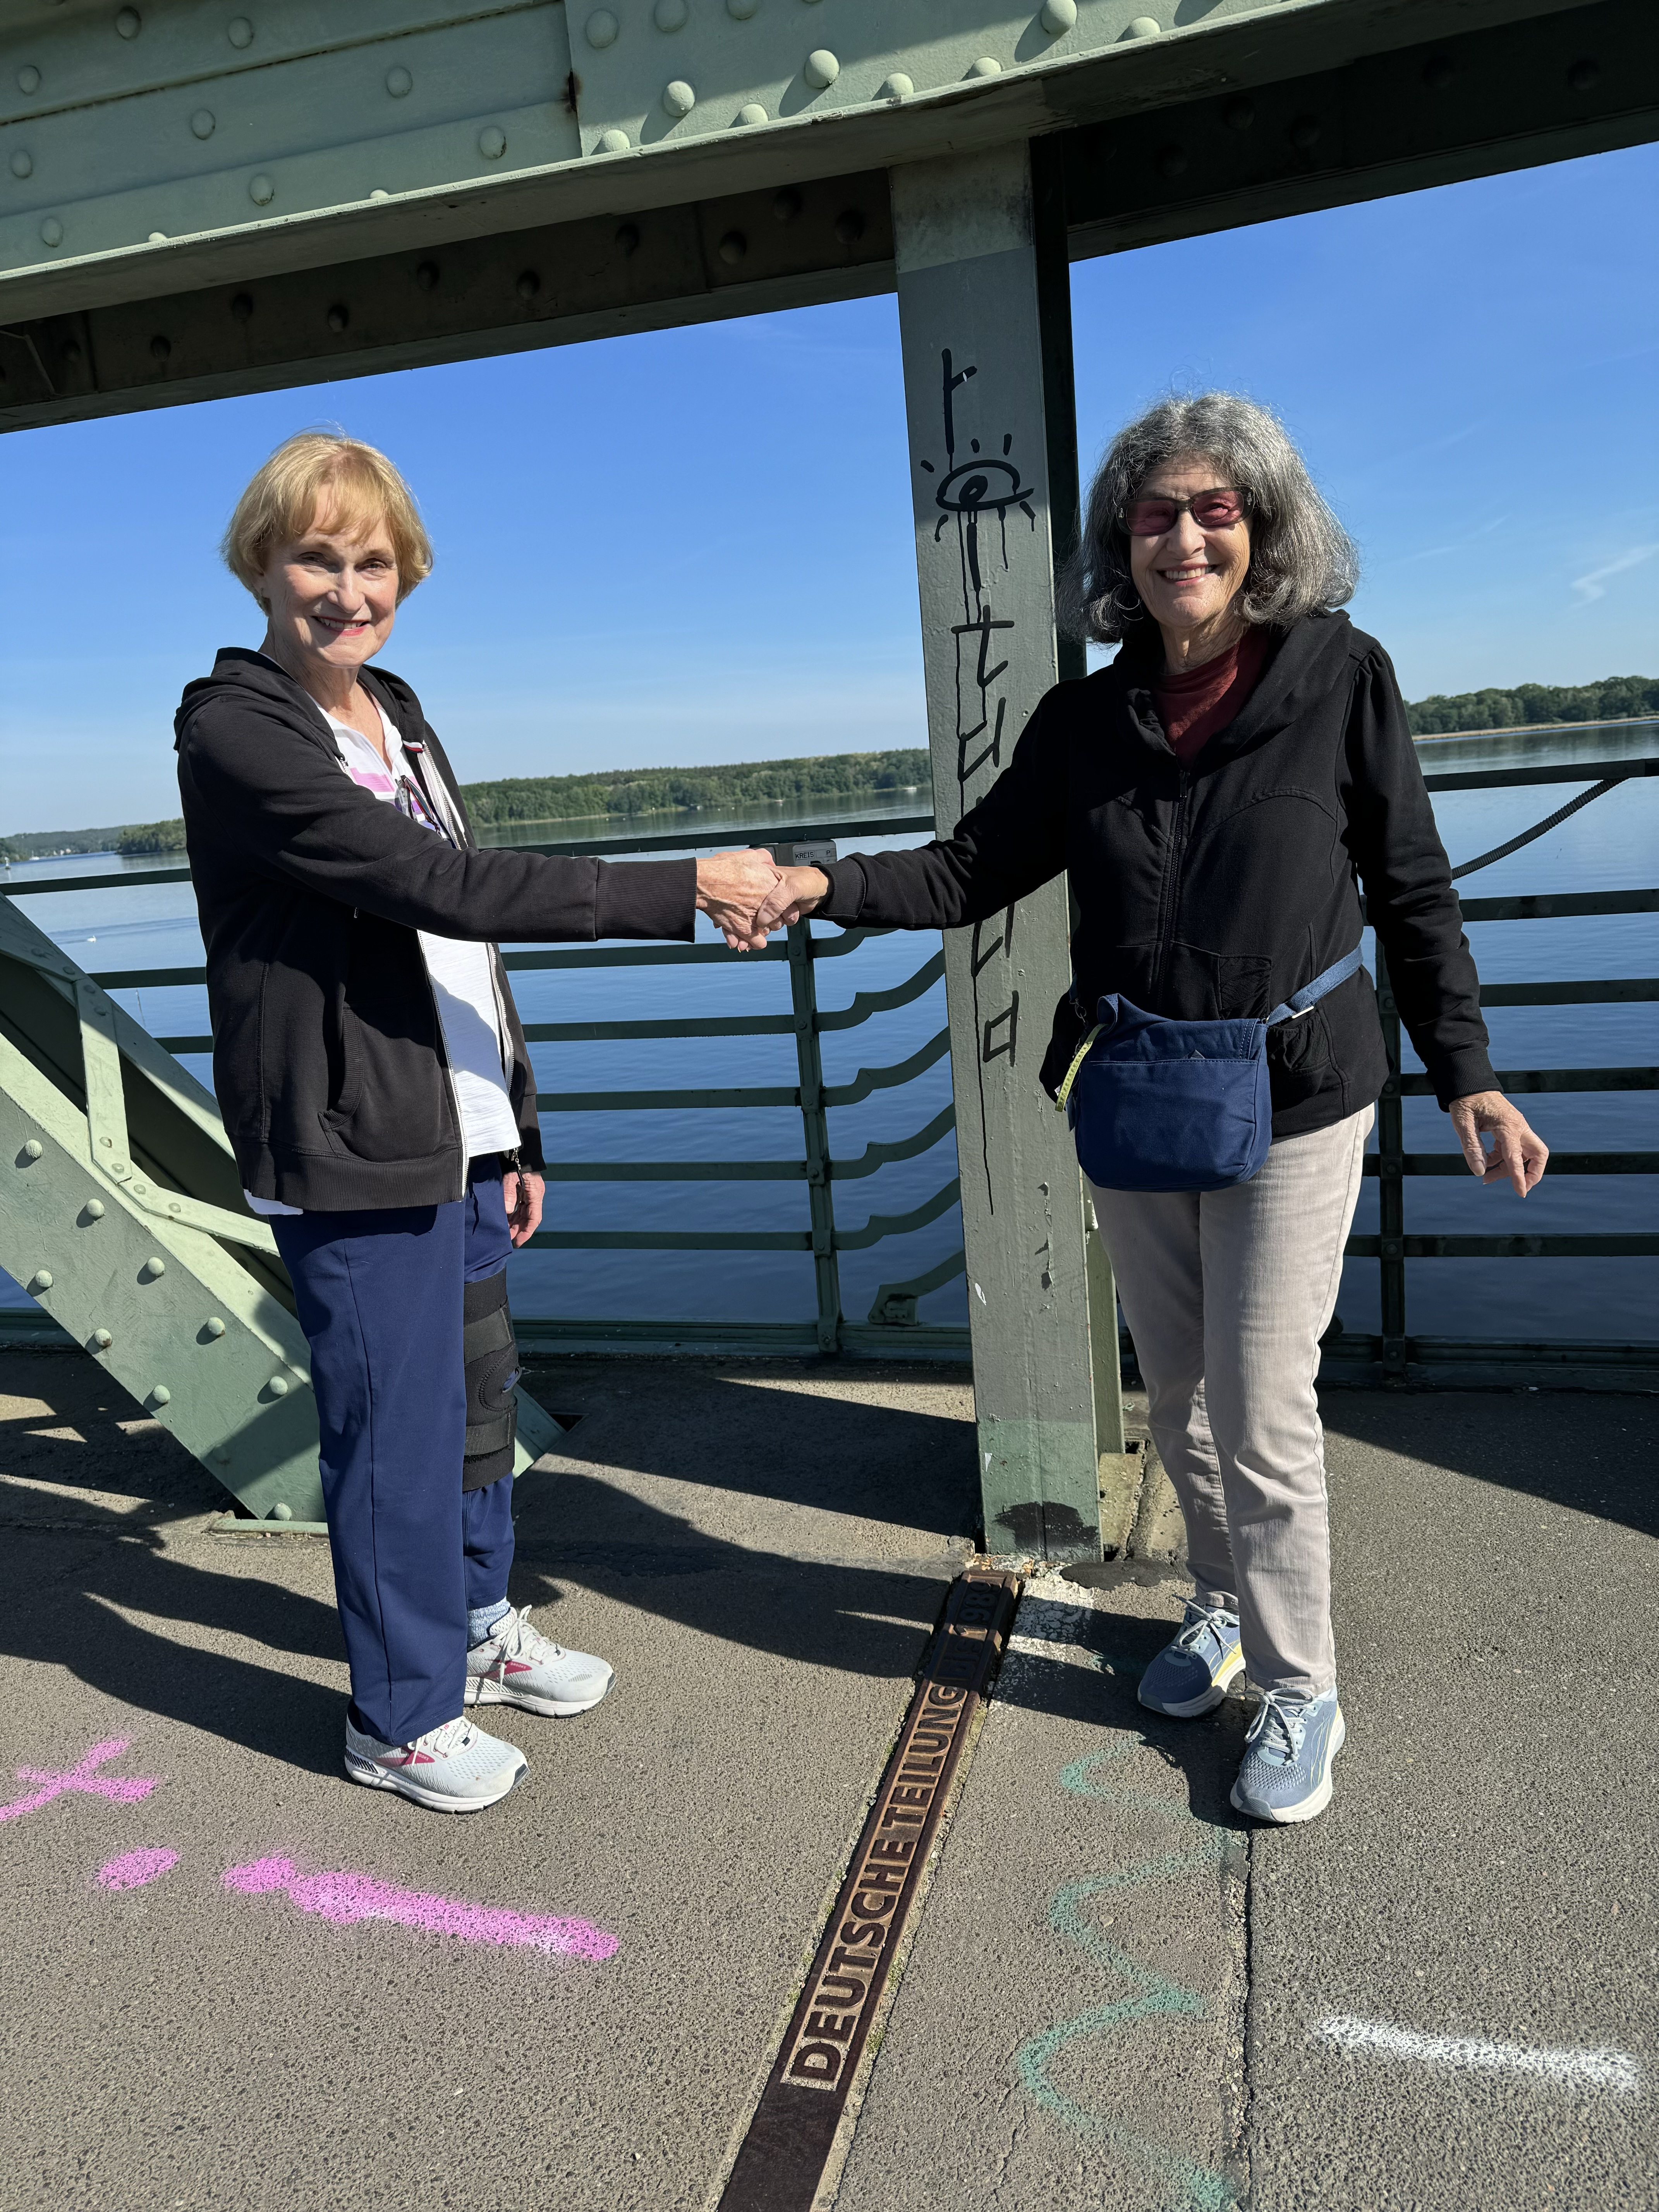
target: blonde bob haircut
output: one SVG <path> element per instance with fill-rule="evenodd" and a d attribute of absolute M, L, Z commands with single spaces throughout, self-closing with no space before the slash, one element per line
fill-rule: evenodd
<path fill-rule="evenodd" d="M 401 473 L 383 453 L 336 429 L 314 429 L 300 432 L 278 447 L 253 477 L 235 507 L 220 549 L 228 568 L 262 606 L 264 571 L 272 547 L 294 542 L 319 526 L 335 534 L 369 536 L 382 527 L 389 538 L 398 572 L 398 603 L 431 573 L 433 550 L 414 497 Z"/>

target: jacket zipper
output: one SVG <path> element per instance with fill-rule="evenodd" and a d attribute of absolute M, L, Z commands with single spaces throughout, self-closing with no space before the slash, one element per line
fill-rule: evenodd
<path fill-rule="evenodd" d="M 1185 765 L 1179 767 L 1176 809 L 1160 896 L 1158 933 L 1154 964 L 1152 996 L 1156 999 L 1161 994 L 1172 939 L 1173 918 L 1178 906 L 1179 884 L 1188 830 L 1189 799 L 1192 778 Z"/>

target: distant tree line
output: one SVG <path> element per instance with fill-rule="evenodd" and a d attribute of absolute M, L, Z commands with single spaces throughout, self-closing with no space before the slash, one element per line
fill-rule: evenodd
<path fill-rule="evenodd" d="M 175 819 L 125 827 L 118 833 L 112 849 L 124 857 L 180 851 L 185 847 L 183 819 Z"/>
<path fill-rule="evenodd" d="M 1413 736 L 1563 723 L 1591 722 L 1659 715 L 1659 678 L 1633 676 L 1610 678 L 1576 688 L 1522 684 L 1506 690 L 1489 689 L 1462 695 L 1431 696 L 1407 705 L 1408 725 Z"/>
<path fill-rule="evenodd" d="M 463 787 L 474 821 L 482 824 L 634 817 L 675 811 L 717 810 L 725 813 L 769 801 L 802 806 L 816 799 L 913 789 L 923 793 L 932 789 L 927 751 L 915 748 L 694 769 L 617 769 L 556 777 L 504 779 Z"/>

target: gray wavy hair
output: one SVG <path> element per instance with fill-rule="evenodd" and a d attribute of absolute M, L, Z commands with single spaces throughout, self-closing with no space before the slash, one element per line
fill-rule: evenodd
<path fill-rule="evenodd" d="M 1121 522 L 1121 511 L 1154 469 L 1177 458 L 1195 457 L 1215 461 L 1222 480 L 1252 495 L 1251 559 L 1237 609 L 1246 623 L 1285 624 L 1315 611 L 1334 608 L 1351 598 L 1358 579 L 1358 558 L 1352 542 L 1312 482 L 1304 461 L 1279 421 L 1267 409 L 1234 393 L 1216 392 L 1164 399 L 1121 431 L 1108 449 L 1090 488 L 1079 544 L 1058 579 L 1057 619 L 1063 632 L 1104 644 L 1117 643 L 1146 614 L 1130 574 L 1129 538 Z"/>

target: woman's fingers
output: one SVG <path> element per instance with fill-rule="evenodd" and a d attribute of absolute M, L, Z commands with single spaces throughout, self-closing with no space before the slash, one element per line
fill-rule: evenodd
<path fill-rule="evenodd" d="M 1515 1107 L 1499 1092 L 1488 1092 L 1454 1101 L 1449 1110 L 1469 1170 L 1489 1186 L 1506 1182 L 1523 1198 L 1540 1181 L 1548 1160 L 1548 1149 Z M 1482 1133 L 1490 1130 L 1494 1142 L 1489 1153 L 1482 1145 Z"/>

